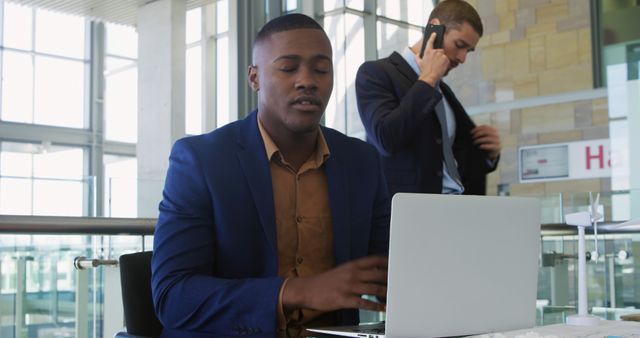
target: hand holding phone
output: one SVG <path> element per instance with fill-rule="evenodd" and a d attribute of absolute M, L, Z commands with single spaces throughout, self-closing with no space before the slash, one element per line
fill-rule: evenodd
<path fill-rule="evenodd" d="M 444 26 L 438 25 L 428 24 L 425 28 L 421 49 L 419 55 L 416 55 L 418 66 L 420 68 L 419 79 L 435 87 L 442 77 L 445 76 L 449 69 L 450 61 L 442 47 L 443 47 L 444 33 Z"/>
<path fill-rule="evenodd" d="M 443 46 L 445 27 L 444 25 L 427 24 L 424 30 L 421 49 L 420 50 L 419 57 L 422 58 L 424 54 L 425 49 L 427 45 L 427 42 L 433 33 L 436 33 L 436 38 L 433 44 L 433 49 L 441 49 Z"/>

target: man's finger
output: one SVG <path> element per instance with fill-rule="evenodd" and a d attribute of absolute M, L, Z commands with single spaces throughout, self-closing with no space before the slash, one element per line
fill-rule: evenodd
<path fill-rule="evenodd" d="M 494 136 L 480 136 L 476 137 L 473 137 L 473 142 L 476 144 L 481 144 L 479 143 L 485 144 L 483 143 L 499 144 L 499 138 L 498 138 Z"/>
<path fill-rule="evenodd" d="M 387 278 L 387 269 L 368 269 L 359 271 L 357 276 L 358 280 L 362 282 L 371 283 L 386 284 Z"/>
<path fill-rule="evenodd" d="M 435 32 L 432 32 L 427 42 L 426 48 L 425 49 L 425 53 L 426 55 L 426 51 L 432 50 L 433 48 L 434 43 L 437 35 Z"/>
<path fill-rule="evenodd" d="M 497 145 L 493 144 L 482 144 L 478 145 L 478 147 L 483 150 L 492 151 L 499 151 L 500 149 L 501 148 Z"/>
<path fill-rule="evenodd" d="M 471 130 L 471 133 L 475 135 L 476 134 L 496 134 L 497 136 L 497 130 L 493 127 L 485 125 L 480 125 L 482 126 L 475 127 L 475 128 Z"/>
<path fill-rule="evenodd" d="M 379 303 L 364 299 L 365 298 L 358 298 L 356 302 L 355 308 L 373 311 L 386 311 L 386 305 L 382 303 Z"/>
<path fill-rule="evenodd" d="M 387 293 L 387 286 L 373 283 L 362 283 L 355 286 L 352 290 L 354 294 L 359 295 L 368 295 L 380 297 L 386 297 Z"/>
<path fill-rule="evenodd" d="M 354 261 L 355 266 L 359 269 L 365 269 L 376 268 L 386 270 L 388 266 L 388 259 L 384 257 L 378 256 L 367 256 Z"/>

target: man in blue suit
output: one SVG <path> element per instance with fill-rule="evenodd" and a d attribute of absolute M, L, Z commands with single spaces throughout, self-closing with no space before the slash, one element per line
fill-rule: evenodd
<path fill-rule="evenodd" d="M 152 267 L 152 290 L 157 315 L 165 327 L 163 337 L 180 337 L 199 334 L 229 335 L 271 333 L 297 334 L 307 327 L 321 325 L 353 324 L 358 322 L 358 309 L 384 311 L 384 304 L 366 300 L 361 295 L 385 297 L 389 222 L 389 199 L 377 152 L 368 144 L 319 125 L 333 87 L 332 49 L 325 32 L 312 18 L 299 14 L 290 14 L 270 21 L 259 32 L 254 43 L 253 64 L 249 67 L 248 78 L 251 87 L 258 92 L 258 109 L 245 118 L 208 134 L 180 139 L 173 147 L 155 234 Z"/>
<path fill-rule="evenodd" d="M 429 17 L 429 24 L 445 25 L 442 48 L 434 48 L 435 33 L 428 38 L 424 55 L 420 56 L 423 39 L 399 52 L 394 52 L 389 57 L 378 60 L 365 62 L 358 70 L 356 81 L 356 93 L 359 112 L 366 131 L 368 141 L 376 147 L 383 156 L 384 168 L 390 193 L 407 192 L 484 195 L 486 191 L 486 175 L 496 168 L 501 148 L 500 139 L 496 129 L 488 125 L 476 126 L 450 88 L 441 79 L 465 61 L 468 53 L 474 50 L 483 32 L 482 22 L 474 8 L 463 0 L 440 1 Z"/>

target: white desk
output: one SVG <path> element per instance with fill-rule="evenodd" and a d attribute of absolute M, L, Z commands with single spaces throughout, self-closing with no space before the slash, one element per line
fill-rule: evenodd
<path fill-rule="evenodd" d="M 588 338 L 640 338 L 640 322 L 620 321 L 612 321 L 602 320 L 599 326 L 589 327 L 571 326 L 563 324 L 557 324 L 507 332 L 500 333 L 496 333 L 474 336 L 480 338 L 569 338 L 573 337 Z"/>

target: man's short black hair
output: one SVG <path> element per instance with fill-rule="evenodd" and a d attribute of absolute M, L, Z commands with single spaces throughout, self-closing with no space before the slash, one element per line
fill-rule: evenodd
<path fill-rule="evenodd" d="M 303 14 L 293 13 L 294 14 L 289 14 L 275 18 L 265 24 L 258 33 L 254 41 L 254 46 L 258 43 L 267 38 L 273 34 L 285 31 L 297 29 L 316 29 L 324 31 L 320 24 L 310 17 Z"/>

